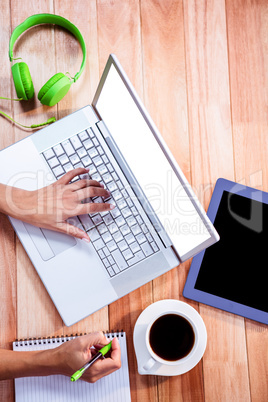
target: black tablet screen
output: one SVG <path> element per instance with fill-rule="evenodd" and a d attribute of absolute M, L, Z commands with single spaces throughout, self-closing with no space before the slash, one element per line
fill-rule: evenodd
<path fill-rule="evenodd" d="M 220 236 L 219 242 L 213 245 L 205 251 L 204 256 L 195 285 L 196 289 L 257 309 L 268 312 L 268 268 L 267 258 L 268 252 L 268 205 L 261 202 L 252 200 L 241 195 L 234 194 L 224 191 L 215 220 L 214 225 Z"/>

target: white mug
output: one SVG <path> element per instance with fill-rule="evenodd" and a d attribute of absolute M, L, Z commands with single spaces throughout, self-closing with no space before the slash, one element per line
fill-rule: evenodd
<path fill-rule="evenodd" d="M 134 343 L 138 366 L 138 370 L 140 374 L 173 375 L 183 374 L 193 368 L 201 359 L 205 351 L 207 340 L 207 334 L 204 322 L 198 312 L 192 307 L 186 303 L 177 300 L 169 299 L 154 303 L 148 307 L 143 311 L 138 319 L 134 329 Z M 192 338 L 188 346 L 188 350 L 185 350 L 185 355 L 175 355 L 170 358 L 165 357 L 161 357 L 161 353 L 157 354 L 157 348 L 153 348 L 150 342 L 150 336 L 152 327 L 158 325 L 159 320 L 162 316 L 164 320 L 170 315 L 177 315 L 187 321 L 186 326 L 191 334 Z M 176 339 L 180 339 L 176 332 Z M 168 335 L 167 336 L 163 341 L 167 341 Z M 173 360 L 178 356 L 177 360 Z M 178 344 L 177 353 L 179 348 Z"/>

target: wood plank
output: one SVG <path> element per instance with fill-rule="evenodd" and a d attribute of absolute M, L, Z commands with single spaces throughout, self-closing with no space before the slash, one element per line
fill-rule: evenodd
<path fill-rule="evenodd" d="M 97 2 L 98 20 L 98 29 L 100 72 L 102 72 L 109 54 L 115 53 L 122 65 L 141 98 L 143 93 L 142 76 L 141 45 L 140 20 L 139 0 L 129 0 L 124 2 L 117 0 L 113 1 L 105 0 L 100 0 Z M 111 304 L 109 308 L 110 328 L 115 330 L 120 329 L 124 329 L 127 333 L 128 354 L 129 362 L 132 401 L 145 400 L 157 400 L 154 377 L 148 376 L 141 376 L 137 374 L 137 366 L 134 354 L 132 335 L 135 323 L 142 310 L 152 303 L 152 288 L 150 283 Z"/>
<path fill-rule="evenodd" d="M 185 35 L 189 123 L 192 183 L 206 209 L 217 177 L 234 178 L 234 169 L 231 122 L 227 47 L 225 5 L 224 1 L 193 1 L 184 1 Z M 219 400 L 223 401 L 238 400 L 246 401 L 250 399 L 247 355 L 244 322 L 242 318 L 200 304 L 200 312 L 206 324 L 208 335 L 208 345 L 203 359 L 205 396 L 207 400 Z M 239 344 L 234 340 L 239 339 Z"/>
<path fill-rule="evenodd" d="M 16 330 L 17 310 L 16 302 L 17 294 L 16 252 L 15 247 L 15 237 L 14 232 L 7 217 L 0 213 L 0 293 L 1 297 L 0 304 L 0 348 L 12 349 L 12 342 L 17 336 Z M 2 97 L 11 97 L 11 87 L 10 83 L 11 67 L 8 55 L 8 47 L 11 30 L 7 21 L 10 21 L 10 4 L 7 2 L 1 6 L 0 23 L 0 38 L 1 75 L 0 88 Z M 12 144 L 14 140 L 14 130 L 12 124 L 0 115 L 1 123 L 0 150 Z M 14 381 L 0 381 L 0 400 L 9 402 L 14 400 Z M 1 105 L 0 109 L 9 115 L 12 115 L 12 101 L 1 100 Z"/>
<path fill-rule="evenodd" d="M 228 37 L 229 51 L 230 79 L 232 98 L 232 115 L 234 139 L 235 163 L 236 179 L 247 185 L 268 191 L 268 170 L 267 166 L 268 150 L 267 133 L 268 129 L 267 118 L 268 64 L 268 6 L 267 1 L 247 1 L 226 2 Z M 252 401 L 268 401 L 268 388 L 267 384 L 268 368 L 268 331 L 267 326 L 246 319 L 246 332 L 249 367 L 249 375 Z"/>
<path fill-rule="evenodd" d="M 17 309 L 18 313 L 17 332 L 18 338 L 50 335 L 62 327 L 62 321 L 41 281 L 22 246 L 17 239 L 17 268 L 18 282 Z M 44 26 L 40 27 L 34 27 L 19 38 L 14 47 L 14 57 L 22 57 L 23 61 L 28 64 L 35 89 L 35 95 L 33 100 L 16 103 L 14 106 L 14 115 L 18 121 L 27 125 L 38 122 L 46 121 L 47 118 L 55 114 L 56 108 L 43 107 L 37 99 L 37 95 L 40 88 L 55 72 L 54 31 L 50 26 Z M 33 3 L 28 2 L 23 8 L 18 0 L 12 0 L 11 5 L 11 22 L 12 30 L 29 16 L 37 13 L 46 12 L 53 13 L 53 6 L 52 1 L 37 1 Z M 15 139 L 18 140 L 27 136 L 32 131 L 26 131 L 19 128 L 15 128 Z M 12 89 L 13 96 L 15 96 L 15 90 L 13 84 Z"/>
<path fill-rule="evenodd" d="M 72 85 L 68 93 L 61 102 L 57 105 L 59 117 L 62 117 L 70 113 L 91 103 L 99 81 L 99 64 L 98 51 L 97 28 L 97 11 L 95 2 L 80 1 L 78 8 L 76 3 L 71 4 L 65 1 L 57 0 L 55 3 L 55 13 L 65 17 L 78 27 L 82 34 L 86 43 L 87 51 L 87 61 L 85 69 L 78 81 Z M 57 65 L 56 70 L 65 73 L 69 71 L 71 76 L 79 71 L 83 55 L 78 41 L 70 34 L 67 31 L 57 28 L 55 32 L 55 41 L 57 61 Z M 86 333 L 101 330 L 105 331 L 109 329 L 108 316 L 108 307 L 105 307 L 76 324 L 70 327 L 64 327 L 64 334 L 77 333 Z M 87 10 L 81 14 L 81 9 Z M 89 283 L 89 289 L 93 285 Z"/>
<path fill-rule="evenodd" d="M 185 60 L 183 2 L 178 0 L 164 1 L 146 1 L 141 1 L 142 38 L 144 82 L 144 96 L 147 108 L 173 154 L 188 180 L 190 180 L 190 158 L 188 124 L 187 98 Z M 202 361 L 195 368 L 188 373 L 181 376 L 166 379 L 162 377 L 157 377 L 158 383 L 158 395 L 159 401 L 202 400 L 204 396 L 202 369 Z M 153 281 L 153 289 L 154 301 L 165 299 L 183 299 L 182 292 L 189 266 L 189 261 Z"/>

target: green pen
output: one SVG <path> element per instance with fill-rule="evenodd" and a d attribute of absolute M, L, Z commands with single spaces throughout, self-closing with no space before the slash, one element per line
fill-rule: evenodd
<path fill-rule="evenodd" d="M 74 373 L 71 377 L 71 381 L 73 382 L 79 379 L 88 368 L 96 361 L 101 357 L 105 357 L 103 356 L 108 353 L 108 352 L 111 348 L 112 344 L 112 340 L 110 343 L 106 345 L 101 349 L 98 352 L 89 362 L 80 369 Z"/>

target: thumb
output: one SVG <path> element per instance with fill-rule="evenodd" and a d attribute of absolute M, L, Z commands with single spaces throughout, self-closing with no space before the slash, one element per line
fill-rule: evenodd
<path fill-rule="evenodd" d="M 87 233 L 83 230 L 69 223 L 65 222 L 64 222 L 55 228 L 60 232 L 65 233 L 72 236 L 83 240 L 89 243 L 90 241 L 90 239 Z"/>
<path fill-rule="evenodd" d="M 83 347 L 88 348 L 89 348 L 92 346 L 99 345 L 103 346 L 108 344 L 109 342 L 102 331 L 97 331 L 99 332 L 94 332 L 86 335 L 80 338 L 83 343 Z"/>

